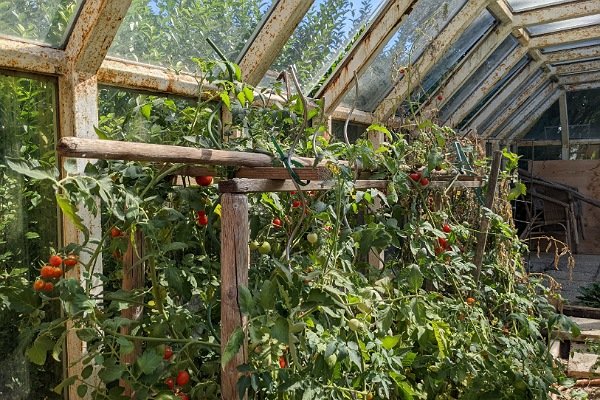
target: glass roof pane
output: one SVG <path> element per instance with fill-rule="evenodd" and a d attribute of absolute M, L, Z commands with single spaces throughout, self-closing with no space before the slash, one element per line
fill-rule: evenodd
<path fill-rule="evenodd" d="M 56 0 L 52 1 L 30 0 L 13 0 L 0 3 L 0 34 L 7 35 L 38 42 L 59 48 L 64 46 L 74 20 L 83 1 L 79 0 Z"/>
<path fill-rule="evenodd" d="M 566 3 L 572 2 L 577 0 L 507 0 L 510 7 L 514 12 L 520 12 L 534 9 L 548 6 Z"/>
<path fill-rule="evenodd" d="M 483 99 L 481 99 L 473 109 L 457 126 L 460 129 L 467 125 L 490 100 L 501 90 L 521 71 L 528 65 L 531 60 L 530 55 L 525 55 L 509 72 L 502 77 L 502 78 Z M 537 71 L 541 74 L 541 69 Z"/>
<path fill-rule="evenodd" d="M 600 24 L 600 14 L 596 15 L 593 15 L 577 18 L 570 19 L 543 24 L 535 25 L 530 26 L 526 28 L 530 35 L 535 36 L 551 33 L 559 31 L 583 27 Z"/>
<path fill-rule="evenodd" d="M 466 82 L 450 99 L 440 112 L 440 116 L 442 120 L 447 120 L 472 92 L 483 83 L 488 76 L 495 70 L 518 45 L 518 41 L 511 34 L 503 42 L 475 72 Z"/>
<path fill-rule="evenodd" d="M 313 92 L 320 80 L 326 76 L 328 71 L 344 50 L 355 40 L 357 36 L 376 14 L 384 0 L 316 0 L 310 8 L 270 68 L 270 71 L 260 84 L 266 86 L 275 79 L 278 73 L 292 65 L 296 66 L 300 83 L 304 91 Z"/>
<path fill-rule="evenodd" d="M 134 0 L 108 53 L 109 55 L 136 61 L 191 71 L 195 70 L 195 65 L 191 58 L 217 59 L 218 57 L 205 39 L 210 38 L 230 61 L 235 61 L 274 1 L 238 0 L 206 0 L 202 1 L 192 0 Z"/>
<path fill-rule="evenodd" d="M 600 38 L 596 39 L 593 39 L 556 45 L 547 47 L 542 49 L 542 53 L 548 53 L 553 52 L 573 49 L 591 46 L 600 45 Z"/>
<path fill-rule="evenodd" d="M 420 0 L 411 12 L 401 23 L 398 29 L 365 72 L 359 79 L 359 94 L 356 100 L 356 108 L 365 111 L 372 112 L 391 90 L 396 83 L 403 76 L 395 76 L 397 71 L 415 62 L 429 44 L 465 4 L 467 0 L 445 0 L 442 5 L 438 0 Z M 355 90 L 350 90 L 345 97 L 343 102 L 350 105 L 355 102 Z"/>
<path fill-rule="evenodd" d="M 496 21 L 492 14 L 485 9 L 482 14 L 478 17 L 451 47 L 445 52 L 442 58 L 426 76 L 422 82 L 420 90 L 416 91 L 412 97 L 413 101 L 421 102 L 423 96 L 432 92 L 440 85 L 444 78 L 470 51 L 473 47 L 494 25 Z"/>

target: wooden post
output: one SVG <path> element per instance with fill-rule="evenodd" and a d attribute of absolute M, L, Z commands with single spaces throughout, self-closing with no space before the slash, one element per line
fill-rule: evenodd
<path fill-rule="evenodd" d="M 239 308 L 238 297 L 239 286 L 248 284 L 248 272 L 250 260 L 248 243 L 249 239 L 248 200 L 246 194 L 232 193 L 223 193 L 221 200 L 222 214 L 221 223 L 221 349 L 223 353 L 231 335 L 239 327 L 245 328 L 246 318 L 242 316 Z M 245 341 L 240 351 L 222 370 L 221 383 L 222 400 L 238 400 L 237 382 L 240 375 L 236 368 L 247 361 L 247 342 Z"/>
<path fill-rule="evenodd" d="M 144 264 L 140 261 L 143 257 L 143 236 L 141 231 L 136 231 L 135 236 L 135 243 L 129 243 L 127 250 L 123 257 L 123 269 L 122 288 L 125 292 L 143 288 L 145 283 Z M 143 306 L 139 305 L 135 305 L 121 311 L 121 317 L 138 322 L 142 317 L 143 311 Z M 140 340 L 134 343 L 134 349 L 130 354 L 121 354 L 121 363 L 125 365 L 131 365 L 136 361 L 142 350 Z M 125 389 L 124 395 L 129 396 L 133 394 L 131 387 L 122 380 L 120 383 Z M 121 326 L 120 332 L 127 335 L 131 334 L 129 326 Z M 139 301 L 143 301 L 142 297 Z"/>
<path fill-rule="evenodd" d="M 493 157 L 485 202 L 485 207 L 489 209 L 493 209 L 500 169 L 502 156 L 502 151 L 496 151 L 493 153 Z M 475 281 L 479 282 L 481 271 L 484 251 L 485 249 L 490 221 L 485 215 L 481 216 L 480 230 L 477 235 L 477 244 L 474 261 L 476 268 Z"/>
<path fill-rule="evenodd" d="M 376 248 L 372 248 L 369 252 L 368 257 L 368 263 L 375 268 L 380 269 L 384 269 L 385 251 L 380 251 L 378 252 Z M 369 140 L 372 144 L 375 151 L 383 144 L 385 138 L 383 133 L 378 131 L 370 131 L 368 135 Z M 377 197 L 375 200 L 373 207 L 373 212 L 377 212 L 381 207 L 381 200 Z"/>
<path fill-rule="evenodd" d="M 570 130 L 568 114 L 567 101 L 567 94 L 563 89 L 560 94 L 559 101 L 559 109 L 561 128 L 561 160 L 569 160 L 570 156 Z"/>

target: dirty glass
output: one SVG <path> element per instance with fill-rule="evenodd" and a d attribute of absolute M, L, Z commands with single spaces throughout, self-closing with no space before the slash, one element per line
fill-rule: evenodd
<path fill-rule="evenodd" d="M 561 136 L 559 104 L 557 100 L 552 106 L 548 108 L 532 128 L 524 135 L 524 140 L 560 140 Z"/>
<path fill-rule="evenodd" d="M 274 81 L 279 72 L 286 69 L 291 65 L 295 65 L 298 72 L 298 77 L 303 90 L 312 93 L 317 89 L 343 55 L 359 37 L 381 6 L 384 0 L 316 0 L 310 8 L 283 48 L 280 54 L 268 70 L 270 70 L 261 83 L 264 87 Z"/>
<path fill-rule="evenodd" d="M 83 1 L 79 0 L 61 0 L 57 1 L 39 0 L 5 0 L 0 2 L 0 34 L 12 36 L 23 39 L 31 40 L 59 48 L 64 46 L 74 20 Z"/>
<path fill-rule="evenodd" d="M 253 35 L 272 5 L 273 1 L 257 0 L 140 0 L 133 0 L 129 10 L 108 53 L 111 56 L 182 70 L 193 71 L 197 68 L 192 58 L 218 59 L 217 53 L 209 44 L 207 39 L 212 40 L 220 51 L 231 61 L 236 61 L 247 42 Z"/>
<path fill-rule="evenodd" d="M 408 69 L 419 57 L 427 46 L 439 33 L 456 14 L 466 2 L 465 0 L 446 0 L 442 2 L 435 0 L 422 0 L 417 3 L 410 14 L 401 22 L 397 30 L 363 75 L 359 78 L 357 99 L 354 89 L 350 90 L 343 100 L 344 104 L 351 105 L 356 102 L 356 108 L 365 111 L 372 112 L 381 101 L 388 95 L 395 85 L 404 75 L 399 71 Z"/>
<path fill-rule="evenodd" d="M 46 399 L 58 399 L 63 398 L 51 391 L 62 378 L 62 365 L 49 357 L 41 366 L 28 362 L 24 350 L 31 345 L 22 326 L 30 323 L 28 318 L 37 318 L 33 313 L 38 299 L 31 288 L 32 283 L 39 274 L 39 268 L 47 260 L 53 248 L 58 248 L 58 230 L 57 207 L 53 187 L 43 181 L 33 181 L 9 169 L 7 159 L 28 159 L 49 169 L 56 166 L 55 140 L 55 107 L 56 90 L 54 81 L 43 81 L 0 74 L 0 278 L 2 282 L 0 293 L 0 357 L 2 364 L 0 371 L 0 398 L 13 400 Z M 58 310 L 46 310 L 47 316 L 58 317 Z"/>
<path fill-rule="evenodd" d="M 569 125 L 569 133 L 571 139 L 600 139 L 600 89 L 585 90 L 567 93 L 567 110 Z"/>
<path fill-rule="evenodd" d="M 526 28 L 531 36 L 536 36 L 560 31 L 565 30 L 579 28 L 593 25 L 600 24 L 600 15 L 591 15 L 582 17 L 570 19 L 548 23 L 529 26 Z"/>
<path fill-rule="evenodd" d="M 453 113 L 457 110 L 459 106 L 463 104 L 466 98 L 472 94 L 476 89 L 480 89 L 483 83 L 487 78 L 506 58 L 518 45 L 518 41 L 513 36 L 509 36 L 474 73 L 457 92 L 450 97 L 450 99 L 440 112 L 440 116 L 441 120 L 448 120 Z"/>

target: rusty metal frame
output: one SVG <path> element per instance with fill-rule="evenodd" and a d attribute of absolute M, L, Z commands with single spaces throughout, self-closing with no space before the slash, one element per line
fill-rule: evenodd
<path fill-rule="evenodd" d="M 579 1 L 549 6 L 522 12 L 514 13 L 512 17 L 515 26 L 523 26 L 543 24 L 569 19 L 587 16 L 600 13 L 600 3 L 596 0 L 579 0 Z"/>

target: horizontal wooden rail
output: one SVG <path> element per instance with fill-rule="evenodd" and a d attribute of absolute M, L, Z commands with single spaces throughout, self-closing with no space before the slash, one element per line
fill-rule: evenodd
<path fill-rule="evenodd" d="M 195 164 L 249 167 L 272 167 L 278 160 L 270 155 L 261 153 L 194 148 L 190 147 L 106 140 L 65 137 L 60 139 L 57 145 L 57 151 L 59 155 L 66 157 L 136 161 Z M 294 157 L 294 160 L 304 166 L 312 166 L 314 162 L 313 158 Z"/>
<path fill-rule="evenodd" d="M 246 193 L 269 192 L 290 192 L 298 190 L 292 180 L 255 179 L 236 178 L 234 179 L 219 182 L 219 190 L 223 193 Z M 355 182 L 355 189 L 365 189 L 374 188 L 385 191 L 388 181 L 382 180 L 359 180 Z M 303 190 L 309 191 L 332 190 L 335 186 L 337 182 L 330 180 L 326 181 L 317 181 L 311 182 L 307 185 L 302 187 Z"/>

